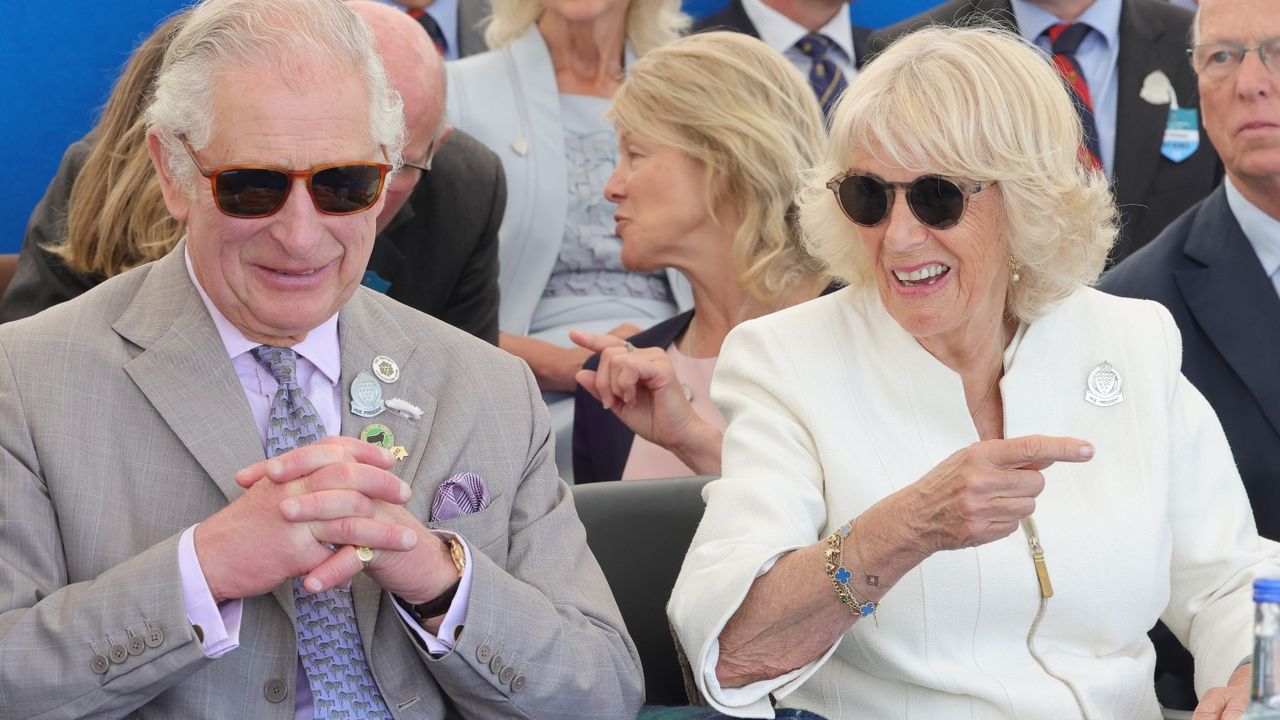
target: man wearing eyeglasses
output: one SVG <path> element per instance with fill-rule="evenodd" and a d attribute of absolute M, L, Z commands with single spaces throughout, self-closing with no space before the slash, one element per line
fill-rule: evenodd
<path fill-rule="evenodd" d="M 1108 263 L 1118 263 L 1156 236 L 1171 221 L 1212 191 L 1221 177 L 1221 163 L 1198 121 L 1194 74 L 1183 53 L 1193 14 L 1164 0 L 951 0 L 928 12 L 872 35 L 870 43 L 873 54 L 903 33 L 928 24 L 959 26 L 993 22 L 1017 33 L 1050 54 L 1077 99 L 1085 130 L 1086 158 L 1109 176 L 1120 213 L 1120 233 Z M 1168 142 L 1175 135 L 1186 139 L 1181 143 Z"/>
<path fill-rule="evenodd" d="M 388 183 L 385 205 L 377 220 L 378 234 L 362 284 L 496 345 L 498 338 L 498 233 L 506 203 L 505 177 L 499 157 L 476 139 L 447 125 L 444 112 L 446 77 L 441 57 L 420 25 L 405 12 L 370 0 L 356 0 L 347 4 L 370 24 L 391 82 L 403 100 L 408 134 L 402 170 Z"/>
<path fill-rule="evenodd" d="M 1183 372 L 1211 404 L 1221 420 L 1253 507 L 1261 535 L 1280 539 L 1280 458 L 1280 378 L 1275 359 L 1280 356 L 1280 13 L 1274 0 L 1204 0 L 1199 11 L 1190 59 L 1196 71 L 1206 131 L 1225 163 L 1226 179 L 1215 191 L 1172 223 L 1156 240 L 1105 275 L 1100 288 L 1116 294 L 1158 300 L 1170 310 L 1182 333 Z M 1160 649 L 1162 663 L 1169 664 L 1171 640 Z M 1191 669 L 1189 656 L 1179 673 L 1189 684 Z"/>
<path fill-rule="evenodd" d="M 6 717 L 305 718 L 486 718 L 633 717 L 643 695 L 639 660 L 554 465 L 549 420 L 528 367 L 494 347 L 359 285 L 403 145 L 404 118 L 364 24 L 337 0 L 205 0 L 172 39 L 147 112 L 149 146 L 166 204 L 188 233 L 168 257 L 116 277 L 46 313 L 0 327 L 0 714 Z"/>

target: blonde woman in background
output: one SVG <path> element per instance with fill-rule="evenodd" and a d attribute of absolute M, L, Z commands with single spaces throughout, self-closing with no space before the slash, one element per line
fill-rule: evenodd
<path fill-rule="evenodd" d="M 1155 655 L 1146 633 L 1159 618 L 1193 651 L 1204 718 L 1220 718 L 1224 699 L 1247 700 L 1252 642 L 1252 579 L 1280 574 L 1276 543 L 1261 539 L 1220 425 L 1208 403 L 1180 373 L 1180 336 L 1168 313 L 1156 303 L 1111 297 L 1092 288 L 1117 230 L 1106 178 L 1078 163 L 1081 125 L 1067 92 L 1043 56 L 1019 37 L 998 31 L 929 29 L 899 40 L 859 74 L 833 115 L 830 149 L 798 200 L 808 248 L 851 286 L 821 299 L 741 324 L 725 341 L 712 392 L 727 419 L 721 479 L 706 486 L 707 507 L 668 608 L 700 690 L 716 708 L 739 717 L 773 717 L 772 701 L 840 718 L 1161 718 L 1152 680 Z"/>
<path fill-rule="evenodd" d="M 114 86 L 97 125 L 85 137 L 68 147 L 56 176 L 30 218 L 15 275 L 0 304 L 0 323 L 23 318 L 83 293 L 105 279 L 164 256 L 182 236 L 183 225 L 167 213 L 145 143 L 146 128 L 140 114 L 150 101 L 151 85 L 172 35 L 189 14 L 183 11 L 162 23 L 134 52 Z"/>
<path fill-rule="evenodd" d="M 687 276 L 693 288 L 694 308 L 631 337 L 629 343 L 608 334 L 574 332 L 576 343 L 597 353 L 578 374 L 573 447 L 575 483 L 719 473 L 723 419 L 709 399 L 710 381 L 724 337 L 738 323 L 814 298 L 828 289 L 831 279 L 801 245 L 793 199 L 802 186 L 802 172 L 818 162 L 826 144 L 821 111 L 804 77 L 782 56 L 754 37 L 724 31 L 686 37 L 641 57 L 616 95 L 608 116 L 618 131 L 621 158 L 603 191 L 616 206 L 623 265 L 639 273 L 674 268 Z"/>
<path fill-rule="evenodd" d="M 451 124 L 475 136 L 501 157 L 507 180 L 507 205 L 500 233 L 500 346 L 528 361 L 551 409 L 560 470 L 568 474 L 574 376 L 591 352 L 573 345 L 567 334 L 571 327 L 626 336 L 691 306 L 692 299 L 687 283 L 676 271 L 632 273 L 620 261 L 621 242 L 614 234 L 614 206 L 599 194 L 618 158 L 615 134 L 603 117 L 612 97 L 637 57 L 677 37 L 690 21 L 679 10 L 679 0 L 495 0 L 486 38 L 492 51 L 449 63 L 447 114 Z"/>

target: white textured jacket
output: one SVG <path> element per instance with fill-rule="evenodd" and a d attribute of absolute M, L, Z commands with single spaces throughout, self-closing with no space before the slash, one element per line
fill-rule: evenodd
<path fill-rule="evenodd" d="M 668 611 L 704 693 L 719 710 L 746 717 L 773 717 L 767 696 L 835 718 L 1079 718 L 1071 692 L 1031 658 L 1027 638 L 1040 605 L 1037 576 L 1022 532 L 977 548 L 936 553 L 903 577 L 883 598 L 875 624 L 859 622 L 817 661 L 772 681 L 725 691 L 714 680 L 719 634 L 757 576 L 788 550 L 812 544 L 879 500 L 920 478 L 944 458 L 980 439 L 968 413 L 960 377 L 931 356 L 889 316 L 874 293 L 848 289 L 738 326 L 724 345 L 711 393 L 730 423 L 724 442 L 723 479 L 706 486 L 707 511 L 675 587 Z M 1034 514 L 1055 592 L 1033 641 L 1049 669 L 1078 688 L 1090 718 L 1159 719 L 1152 678 L 1155 656 L 1145 632 L 1161 618 L 1195 654 L 1197 691 L 1223 684 L 1252 647 L 1251 580 L 1280 574 L 1276 543 L 1257 537 L 1252 514 L 1220 425 L 1206 401 L 1180 373 L 1181 336 L 1163 306 L 1081 289 L 1030 325 L 1006 354 L 1003 392 L 1006 438 L 1038 433 L 1079 437 L 1096 445 L 1094 460 L 1080 464 L 1059 463 L 1045 470 L 1046 484 Z M 1103 408 L 1085 400 L 1089 373 L 1105 361 L 1120 375 L 1122 401 Z"/>

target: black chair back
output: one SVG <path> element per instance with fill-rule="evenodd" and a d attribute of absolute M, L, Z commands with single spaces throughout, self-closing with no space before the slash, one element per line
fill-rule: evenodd
<path fill-rule="evenodd" d="M 681 670 L 667 620 L 666 605 L 704 509 L 701 493 L 703 486 L 713 478 L 703 476 L 586 484 L 573 487 L 575 504 L 586 530 L 588 544 L 602 567 L 644 666 L 647 705 L 689 705 Z"/>

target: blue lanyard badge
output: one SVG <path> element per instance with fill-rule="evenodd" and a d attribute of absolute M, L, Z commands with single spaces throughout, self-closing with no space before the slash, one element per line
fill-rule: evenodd
<path fill-rule="evenodd" d="M 1169 110 L 1161 148 L 1162 155 L 1173 163 L 1181 163 L 1191 156 L 1199 148 L 1200 140 L 1198 110 L 1193 108 L 1181 108 L 1178 103 L 1175 91 L 1168 77 L 1161 70 L 1154 70 L 1146 76 L 1139 94 L 1142 99 L 1154 105 L 1168 104 Z"/>
<path fill-rule="evenodd" d="M 1179 108 L 1175 105 L 1170 107 L 1161 150 L 1163 156 L 1174 163 L 1180 163 L 1187 159 L 1198 149 L 1200 142 L 1200 134 L 1198 124 L 1198 110 L 1191 108 Z"/>

